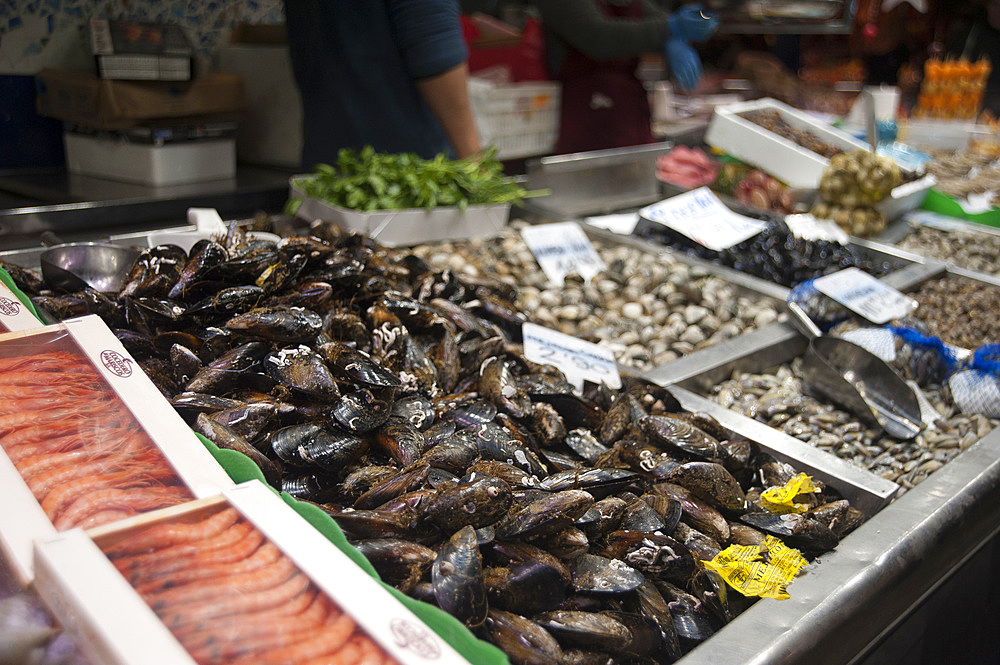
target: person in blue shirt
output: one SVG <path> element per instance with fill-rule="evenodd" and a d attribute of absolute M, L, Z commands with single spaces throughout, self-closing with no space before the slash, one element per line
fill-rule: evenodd
<path fill-rule="evenodd" d="M 461 158 L 476 154 L 481 148 L 467 91 L 467 50 L 462 37 L 457 0 L 285 0 L 285 9 L 291 60 L 303 107 L 303 168 L 311 168 L 318 163 L 333 163 L 340 148 L 360 149 L 369 144 L 379 152 L 394 153 L 411 152 L 428 159 L 442 152 Z"/>

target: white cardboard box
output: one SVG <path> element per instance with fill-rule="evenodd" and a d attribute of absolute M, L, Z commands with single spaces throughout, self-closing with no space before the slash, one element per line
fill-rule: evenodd
<path fill-rule="evenodd" d="M 845 150 L 868 149 L 868 145 L 846 133 L 816 119 L 805 113 L 771 98 L 765 98 L 716 108 L 705 135 L 705 143 L 757 167 L 782 181 L 794 189 L 817 189 L 823 173 L 830 160 L 768 130 L 740 116 L 744 113 L 754 110 L 769 109 L 778 111 L 787 122 L 794 127 L 808 131 L 824 142 Z"/>
<path fill-rule="evenodd" d="M 480 205 L 470 205 L 463 211 L 456 207 L 438 207 L 431 210 L 411 209 L 365 212 L 338 207 L 317 199 L 308 197 L 297 187 L 296 180 L 307 176 L 300 175 L 290 178 L 290 198 L 301 198 L 303 202 L 296 212 L 296 216 L 310 221 L 319 219 L 333 222 L 343 229 L 368 235 L 382 244 L 391 247 L 411 246 L 422 243 L 446 240 L 461 240 L 477 237 L 486 237 L 499 233 L 508 222 L 510 204 Z"/>
<path fill-rule="evenodd" d="M 38 327 L 33 330 L 0 335 L 0 358 L 16 357 L 37 350 L 47 344 L 79 350 L 86 356 L 136 419 L 177 475 L 195 497 L 213 496 L 234 484 L 193 432 L 138 366 L 104 322 L 97 316 L 91 315 L 50 326 Z M 50 536 L 57 532 L 26 483 L 6 454 L 0 454 L 0 506 L 0 552 L 18 582 L 25 586 L 32 581 L 32 540 Z"/>
<path fill-rule="evenodd" d="M 101 551 L 128 535 L 160 522 L 208 516 L 228 505 L 236 509 L 355 621 L 363 631 L 403 665 L 468 665 L 467 661 L 267 487 L 258 481 L 249 481 L 224 492 L 221 496 L 178 506 L 85 532 L 77 528 L 38 543 L 35 552 L 38 573 L 35 585 L 41 597 L 72 633 L 81 649 L 94 661 L 111 665 L 179 665 L 194 662 Z M 127 622 L 114 618 L 128 616 Z"/>
<path fill-rule="evenodd" d="M 235 139 L 202 139 L 158 145 L 135 143 L 104 136 L 95 136 L 64 132 L 64 138 L 67 168 L 70 172 L 148 185 L 161 186 L 233 178 L 236 172 Z"/>
<path fill-rule="evenodd" d="M 0 282 L 0 333 L 28 330 L 40 327 L 43 325 L 28 309 L 6 285 Z"/>

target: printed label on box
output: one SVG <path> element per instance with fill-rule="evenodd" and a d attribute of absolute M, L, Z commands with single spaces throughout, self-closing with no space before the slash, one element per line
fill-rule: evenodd
<path fill-rule="evenodd" d="M 575 271 L 587 280 L 607 268 L 580 226 L 575 222 L 561 222 L 542 225 L 525 227 L 522 231 L 522 237 L 532 252 L 543 271 L 552 283 L 561 285 L 566 275 Z"/>
<path fill-rule="evenodd" d="M 740 215 L 728 209 L 708 187 L 700 188 L 675 196 L 642 209 L 639 214 L 645 218 L 671 228 L 704 246 L 715 251 L 720 251 L 733 246 L 763 231 L 768 226 L 765 222 Z"/>
<path fill-rule="evenodd" d="M 857 268 L 851 267 L 814 280 L 816 289 L 875 324 L 883 324 L 893 319 L 907 315 L 917 307 L 917 301 L 884 284 L 874 277 Z"/>
<path fill-rule="evenodd" d="M 597 383 L 603 382 L 613 389 L 618 389 L 622 386 L 615 359 L 611 351 L 597 345 L 544 327 L 525 322 L 522 326 L 523 342 L 525 357 L 532 362 L 554 365 L 566 375 L 567 380 L 581 390 L 585 380 Z"/>
<path fill-rule="evenodd" d="M 0 332 L 13 332 L 37 328 L 43 325 L 19 299 L 2 283 L 0 283 Z"/>

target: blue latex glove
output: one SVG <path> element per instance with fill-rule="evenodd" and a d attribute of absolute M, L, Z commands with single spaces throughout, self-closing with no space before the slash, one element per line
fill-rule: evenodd
<path fill-rule="evenodd" d="M 683 40 L 676 38 L 671 38 L 666 40 L 664 47 L 666 57 L 675 80 L 680 90 L 685 91 L 693 90 L 697 85 L 701 76 L 702 69 L 699 57 L 693 48 Z"/>
<path fill-rule="evenodd" d="M 684 5 L 668 16 L 667 21 L 672 37 L 688 41 L 702 41 L 709 38 L 718 27 L 718 18 L 706 13 L 700 4 Z"/>

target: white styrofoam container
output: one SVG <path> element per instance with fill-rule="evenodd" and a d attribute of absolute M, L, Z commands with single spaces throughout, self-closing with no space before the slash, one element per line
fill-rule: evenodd
<path fill-rule="evenodd" d="M 37 543 L 35 553 L 38 573 L 34 584 L 43 600 L 52 608 L 58 620 L 65 622 L 80 647 L 93 661 L 114 665 L 146 665 L 189 664 L 194 662 L 101 551 L 126 536 L 156 524 L 176 520 L 188 521 L 193 516 L 206 517 L 229 505 L 235 509 L 297 566 L 319 588 L 353 618 L 359 627 L 389 654 L 404 665 L 468 665 L 466 660 L 266 486 L 255 479 L 228 490 L 220 496 L 162 510 L 89 531 L 75 529 Z M 150 643 L 163 647 L 163 654 L 149 647 Z M 108 618 L 128 615 L 128 622 Z"/>
<path fill-rule="evenodd" d="M 826 143 L 845 150 L 868 149 L 867 144 L 846 133 L 816 119 L 806 113 L 771 98 L 765 98 L 716 108 L 705 134 L 706 143 L 762 170 L 779 179 L 794 189 L 816 189 L 829 160 L 767 130 L 761 126 L 742 118 L 741 114 L 755 110 L 776 110 L 793 127 L 810 132 Z"/>
<path fill-rule="evenodd" d="M 410 246 L 427 242 L 450 240 L 459 240 L 494 235 L 502 230 L 508 221 L 510 204 L 484 205 L 470 205 L 463 211 L 456 207 L 439 207 L 429 210 L 413 209 L 364 212 L 339 207 L 305 195 L 297 186 L 297 179 L 310 176 L 301 175 L 290 178 L 290 198 L 302 199 L 302 203 L 295 214 L 302 219 L 331 221 L 346 230 L 364 234 L 389 247 Z"/>
<path fill-rule="evenodd" d="M 235 139 L 206 139 L 156 145 L 135 143 L 102 136 L 95 136 L 64 132 L 66 166 L 69 172 L 147 185 L 160 186 L 233 178 L 236 172 L 236 158 Z"/>
<path fill-rule="evenodd" d="M 104 322 L 94 314 L 54 325 L 37 327 L 33 330 L 0 335 L 0 358 L 15 357 L 50 344 L 75 347 L 86 356 L 164 456 L 177 475 L 195 497 L 213 496 L 234 484 L 193 432 L 138 366 Z M 26 586 L 32 579 L 32 540 L 56 533 L 55 529 L 26 483 L 5 453 L 0 450 L 0 506 L 0 554 L 19 583 Z"/>
<path fill-rule="evenodd" d="M 5 284 L 0 281 L 0 333 L 28 330 L 44 326 Z"/>

